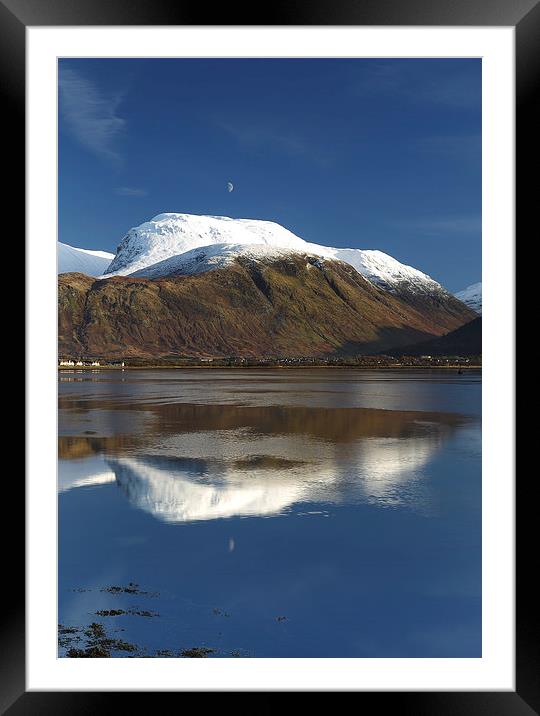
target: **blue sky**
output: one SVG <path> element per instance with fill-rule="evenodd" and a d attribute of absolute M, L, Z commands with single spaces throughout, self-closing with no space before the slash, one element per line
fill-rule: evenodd
<path fill-rule="evenodd" d="M 216 59 L 64 59 L 59 62 L 59 240 L 71 245 L 113 251 L 128 229 L 162 212 L 180 212 L 275 220 L 309 241 L 334 246 L 379 249 L 432 275 L 452 291 L 481 280 L 481 61 L 476 59 Z M 232 194 L 227 191 L 228 180 L 236 186 Z"/>

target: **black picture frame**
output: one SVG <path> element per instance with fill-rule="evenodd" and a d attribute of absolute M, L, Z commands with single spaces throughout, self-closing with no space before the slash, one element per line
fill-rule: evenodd
<path fill-rule="evenodd" d="M 21 236 L 25 191 L 24 158 L 25 150 L 25 29 L 29 26 L 136 25 L 340 25 L 515 26 L 516 52 L 516 231 L 538 225 L 533 219 L 537 201 L 537 176 L 539 111 L 537 94 L 540 86 L 540 0 L 321 0 L 303 1 L 275 0 L 271 6 L 222 3 L 209 9 L 205 3 L 163 0 L 0 0 L 0 86 L 4 147 L 12 150 L 9 162 L 9 181 L 5 189 L 4 218 L 12 237 Z M 357 707 L 368 709 L 388 709 L 395 713 L 434 716 L 459 715 L 519 716 L 540 713 L 540 633 L 534 563 L 536 511 L 527 483 L 516 481 L 516 692 L 354 692 Z M 4 606 L 1 612 L 0 687 L 0 711 L 13 716 L 36 714 L 98 714 L 129 708 L 125 701 L 130 692 L 28 692 L 25 687 L 24 548 L 24 520 L 2 520 L 5 566 Z M 14 517 L 24 515 L 24 486 L 13 481 L 4 498 Z M 276 700 L 273 693 L 258 698 L 257 712 L 271 711 Z M 135 693 L 138 708 L 144 708 L 155 693 Z M 180 694 L 159 694 L 176 698 Z"/>

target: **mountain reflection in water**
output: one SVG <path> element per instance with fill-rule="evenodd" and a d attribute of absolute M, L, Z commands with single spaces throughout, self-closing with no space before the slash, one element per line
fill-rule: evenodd
<path fill-rule="evenodd" d="M 300 503 L 366 502 L 386 507 L 397 505 L 422 510 L 429 509 L 429 487 L 423 478 L 426 466 L 448 436 L 467 422 L 464 417 L 452 414 L 348 408 L 166 404 L 151 406 L 145 403 L 146 427 L 143 433 L 100 436 L 59 437 L 59 457 L 77 463 L 78 467 L 63 475 L 61 490 L 116 482 L 131 504 L 165 522 L 178 523 L 241 516 L 267 516 L 283 513 Z"/>
<path fill-rule="evenodd" d="M 144 655 L 192 653 L 199 647 L 212 649 L 211 658 L 375 658 L 473 658 L 482 657 L 482 570 L 481 373 L 474 372 L 396 370 L 294 369 L 231 370 L 134 370 L 85 373 L 59 385 L 58 622 L 80 639 L 95 621 L 110 636 L 139 647 Z M 59 634 L 59 657 L 67 656 L 63 632 Z M 125 586 L 141 585 L 137 594 Z M 113 655 L 133 657 L 128 650 Z"/>

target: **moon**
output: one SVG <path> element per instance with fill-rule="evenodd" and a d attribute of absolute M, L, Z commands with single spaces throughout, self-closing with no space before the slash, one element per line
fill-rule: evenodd
<path fill-rule="evenodd" d="M 233 183 L 229 181 L 228 183 L 227 181 L 227 190 L 230 194 L 233 191 L 234 187 Z"/>

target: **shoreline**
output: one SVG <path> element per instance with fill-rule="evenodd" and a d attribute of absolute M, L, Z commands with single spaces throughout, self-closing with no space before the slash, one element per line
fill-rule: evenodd
<path fill-rule="evenodd" d="M 123 367 L 117 366 L 84 367 L 72 368 L 58 365 L 58 371 L 67 373 L 111 371 L 144 370 L 189 370 L 193 369 L 212 370 L 230 369 L 237 370 L 282 369 L 286 370 L 297 369 L 343 369 L 366 370 L 401 370 L 405 369 L 414 370 L 481 370 L 483 365 L 459 365 L 455 364 L 447 365 L 419 365 L 411 364 L 389 365 L 382 366 L 378 365 L 251 365 L 247 366 L 239 365 L 207 365 L 198 364 L 194 365 L 159 365 L 127 366 Z"/>

